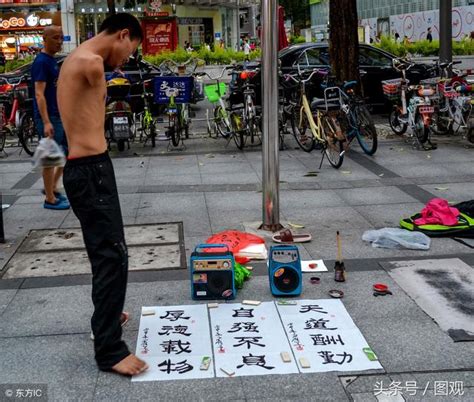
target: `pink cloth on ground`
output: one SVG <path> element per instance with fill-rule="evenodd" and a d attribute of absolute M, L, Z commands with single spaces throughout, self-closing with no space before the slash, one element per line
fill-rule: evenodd
<path fill-rule="evenodd" d="M 453 207 L 450 207 L 448 203 L 445 199 L 438 198 L 434 198 L 428 202 L 421 212 L 422 217 L 414 221 L 415 225 L 437 224 L 441 224 L 447 226 L 455 226 L 458 222 L 459 210 Z"/>

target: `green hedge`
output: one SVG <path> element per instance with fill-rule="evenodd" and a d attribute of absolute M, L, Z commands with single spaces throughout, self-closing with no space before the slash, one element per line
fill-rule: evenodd
<path fill-rule="evenodd" d="M 154 55 L 145 55 L 144 59 L 150 63 L 155 65 L 159 65 L 165 60 L 170 59 L 176 62 L 181 63 L 186 61 L 192 57 L 204 60 L 207 65 L 211 65 L 213 64 L 218 65 L 231 64 L 234 62 L 241 62 L 245 60 L 245 53 L 236 51 L 229 49 L 224 49 L 218 48 L 213 51 L 209 51 L 204 48 L 190 53 L 186 52 L 183 48 L 178 48 L 175 52 L 167 51 Z M 260 57 L 260 50 L 255 50 L 250 53 L 250 59 L 253 60 Z"/>
<path fill-rule="evenodd" d="M 407 44 L 400 43 L 396 43 L 394 39 L 385 36 L 381 38 L 381 43 L 374 43 L 374 46 L 378 47 L 399 57 L 404 57 L 408 55 L 417 56 L 423 56 L 427 57 L 432 56 L 439 56 L 439 46 L 440 48 L 439 40 L 434 40 L 430 42 L 427 40 L 423 40 Z M 474 55 L 474 41 L 469 39 L 465 39 L 461 41 L 453 41 L 452 43 L 453 55 Z"/>
<path fill-rule="evenodd" d="M 18 59 L 7 61 L 5 66 L 0 66 L 0 73 L 9 72 L 14 70 L 22 66 L 27 63 L 32 62 L 34 58 L 34 56 L 28 56 L 23 60 L 18 60 Z"/>
<path fill-rule="evenodd" d="M 305 43 L 306 41 L 305 37 L 301 36 L 297 36 L 291 35 L 289 41 L 290 44 L 296 44 Z"/>

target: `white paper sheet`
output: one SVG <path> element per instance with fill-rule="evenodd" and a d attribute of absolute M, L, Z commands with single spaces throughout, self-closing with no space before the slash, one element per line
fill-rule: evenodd
<path fill-rule="evenodd" d="M 323 260 L 310 260 L 306 261 L 301 261 L 302 271 L 303 272 L 324 272 L 328 271 L 328 270 Z M 314 265 L 312 264 L 316 264 L 315 268 L 310 267 L 310 265 Z"/>
<path fill-rule="evenodd" d="M 381 369 L 382 367 L 378 361 L 370 361 L 362 349 L 370 347 L 354 323 L 341 300 L 328 300 L 298 300 L 296 305 L 277 305 L 286 332 L 290 341 L 294 355 L 298 361 L 303 357 L 310 361 L 311 368 L 302 368 L 298 362 L 301 373 L 335 371 L 359 371 L 373 369 Z"/>
<path fill-rule="evenodd" d="M 147 362 L 150 368 L 141 375 L 133 377 L 131 381 L 151 381 L 185 379 L 206 378 L 211 378 L 215 376 L 213 363 L 206 371 L 200 369 L 201 360 L 205 356 L 213 357 L 209 329 L 208 309 L 206 304 L 198 305 L 172 306 L 143 307 L 142 311 L 154 310 L 156 314 L 147 316 L 141 316 L 136 352 L 136 356 Z"/>
<path fill-rule="evenodd" d="M 230 304 L 220 304 L 218 308 L 210 309 L 213 344 L 216 372 L 216 377 L 226 377 L 229 376 L 220 369 L 224 369 L 228 373 L 235 373 L 234 376 L 298 373 L 298 369 L 275 306 L 274 302 L 263 302 L 258 306 L 246 305 L 238 303 Z M 289 363 L 282 362 L 280 352 L 288 352 L 293 360 Z"/>

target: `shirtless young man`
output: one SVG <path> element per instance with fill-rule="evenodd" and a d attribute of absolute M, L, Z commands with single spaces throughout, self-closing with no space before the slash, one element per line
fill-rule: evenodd
<path fill-rule="evenodd" d="M 102 23 L 99 34 L 81 45 L 67 57 L 60 71 L 57 96 L 59 109 L 69 144 L 69 155 L 64 170 L 63 182 L 70 203 L 81 224 L 84 240 L 92 268 L 92 300 L 95 307 L 91 322 L 94 339 L 95 357 L 100 370 L 113 371 L 125 375 L 136 375 L 147 369 L 146 363 L 131 354 L 122 339 L 121 320 L 127 286 L 128 258 L 120 206 L 113 167 L 108 154 L 104 131 L 106 84 L 104 70 L 104 64 L 114 68 L 122 66 L 134 52 L 143 38 L 139 20 L 128 14 L 120 13 L 109 17 Z"/>

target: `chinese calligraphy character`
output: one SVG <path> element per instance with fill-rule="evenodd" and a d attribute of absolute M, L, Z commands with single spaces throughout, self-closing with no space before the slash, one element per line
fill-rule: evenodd
<path fill-rule="evenodd" d="M 313 311 L 324 314 L 327 314 L 327 312 L 321 310 L 323 308 L 318 305 L 302 305 L 300 311 L 298 312 L 303 313 L 307 313 Z"/>
<path fill-rule="evenodd" d="M 243 362 L 244 363 L 236 367 L 239 369 L 241 368 L 245 365 L 250 366 L 257 366 L 270 370 L 274 369 L 274 367 L 270 366 L 266 366 L 265 357 L 264 355 L 260 356 L 253 356 L 250 352 L 249 356 L 242 356 Z"/>
<path fill-rule="evenodd" d="M 453 395 L 454 396 L 458 395 L 463 396 L 465 392 L 464 389 L 464 383 L 461 381 L 455 381 L 453 382 L 449 382 L 449 395 Z"/>
<path fill-rule="evenodd" d="M 334 344 L 335 346 L 339 341 L 341 345 L 345 345 L 340 335 L 337 336 L 336 340 L 334 336 L 324 336 L 321 334 L 316 334 L 314 335 L 310 335 L 313 341 L 313 345 L 317 346 L 320 345 L 325 346 L 330 344 Z"/>
<path fill-rule="evenodd" d="M 183 342 L 183 344 L 181 340 L 175 341 L 170 341 L 165 341 L 159 345 L 163 347 L 163 352 L 165 352 L 169 354 L 173 352 L 176 354 L 187 353 L 191 353 L 190 346 L 191 346 L 190 342 Z"/>
<path fill-rule="evenodd" d="M 412 396 L 416 395 L 417 391 L 417 382 L 415 381 L 406 381 L 405 384 L 405 389 L 407 394 L 411 396 Z"/>
<path fill-rule="evenodd" d="M 177 363 L 173 363 L 168 359 L 159 364 L 158 367 L 164 367 L 159 370 L 168 374 L 170 374 L 173 370 L 173 372 L 177 372 L 180 374 L 182 374 L 193 370 L 193 366 L 187 363 L 187 359 Z"/>
<path fill-rule="evenodd" d="M 341 356 L 342 358 L 341 362 L 333 360 L 334 356 L 334 354 L 329 351 L 322 351 L 317 353 L 322 357 L 324 361 L 323 364 L 328 364 L 333 363 L 341 365 L 345 363 L 346 358 L 348 359 L 347 363 L 350 363 L 352 360 L 352 355 L 345 352 L 342 354 L 336 354 L 336 356 Z"/>
<path fill-rule="evenodd" d="M 234 337 L 239 343 L 238 343 L 232 346 L 237 347 L 247 344 L 247 348 L 250 349 L 252 344 L 253 345 L 262 347 L 266 347 L 265 346 L 264 344 L 260 344 L 257 342 L 263 338 L 261 337 Z"/>
<path fill-rule="evenodd" d="M 396 396 L 400 394 L 402 394 L 403 388 L 401 385 L 401 382 L 397 381 L 393 381 L 389 384 L 387 392 L 385 395 L 390 396 Z"/>
<path fill-rule="evenodd" d="M 160 316 L 161 319 L 167 319 L 171 321 L 176 321 L 179 319 L 185 319 L 187 320 L 191 318 L 189 317 L 184 317 L 184 310 L 177 310 L 173 311 L 167 311 L 165 315 L 164 316 Z"/>
<path fill-rule="evenodd" d="M 188 326 L 183 326 L 177 325 L 179 326 L 162 326 L 161 330 L 164 332 L 158 332 L 159 335 L 169 336 L 172 330 L 174 330 L 173 334 L 179 334 L 185 336 L 189 336 L 192 334 L 186 332 L 188 328 Z"/>
<path fill-rule="evenodd" d="M 389 389 L 385 388 L 384 389 L 383 381 L 377 381 L 374 386 L 374 393 L 373 391 L 374 396 L 377 396 L 382 394 L 385 395 L 387 390 Z"/>
<path fill-rule="evenodd" d="M 234 323 L 232 328 L 228 331 L 227 332 L 229 333 L 238 332 L 242 330 L 244 332 L 259 332 L 258 327 L 254 322 L 236 322 L 238 323 Z"/>
<path fill-rule="evenodd" d="M 242 308 L 235 310 L 234 308 L 234 313 L 232 316 L 232 317 L 249 318 L 253 318 L 253 310 L 255 309 L 245 309 L 241 307 Z"/>
<path fill-rule="evenodd" d="M 306 327 L 303 329 L 315 329 L 334 330 L 338 328 L 327 328 L 326 325 L 329 321 L 329 320 L 320 319 L 316 320 L 312 318 L 306 321 Z"/>

